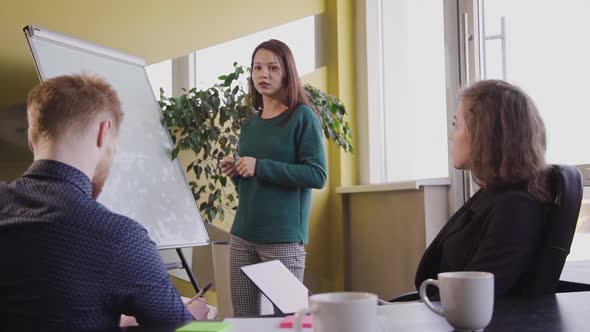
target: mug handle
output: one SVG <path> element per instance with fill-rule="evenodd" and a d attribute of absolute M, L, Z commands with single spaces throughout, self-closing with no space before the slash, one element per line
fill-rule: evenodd
<path fill-rule="evenodd" d="M 438 288 L 439 286 L 439 281 L 434 279 L 426 279 L 421 285 L 419 291 L 420 298 L 421 298 L 429 309 L 435 313 L 439 315 L 444 317 L 443 309 L 439 306 L 433 305 L 429 298 L 428 297 L 426 291 L 426 289 L 428 285 L 432 285 Z"/>
<path fill-rule="evenodd" d="M 307 315 L 312 313 L 311 309 L 307 308 L 308 309 L 302 309 L 296 312 L 294 316 L 293 328 L 295 332 L 302 332 L 303 318 Z"/>

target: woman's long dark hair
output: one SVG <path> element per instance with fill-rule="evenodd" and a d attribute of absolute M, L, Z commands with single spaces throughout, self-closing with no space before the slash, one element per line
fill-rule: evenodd
<path fill-rule="evenodd" d="M 471 154 L 469 164 L 469 168 L 475 178 L 482 182 L 485 186 L 504 185 L 523 183 L 528 183 L 528 192 L 539 201 L 546 202 L 550 199 L 547 186 L 547 177 L 549 170 L 545 160 L 546 144 L 546 132 L 544 124 L 535 104 L 529 96 L 519 88 L 506 82 L 498 80 L 483 80 L 475 83 L 462 91 L 461 98 L 465 106 L 465 119 L 468 131 L 471 138 Z"/>
<path fill-rule="evenodd" d="M 265 49 L 276 55 L 279 60 L 281 69 L 284 73 L 284 78 L 282 84 L 282 93 L 284 100 L 281 101 L 288 107 L 288 113 L 288 119 L 300 104 L 311 105 L 305 92 L 299 76 L 297 70 L 292 52 L 286 44 L 281 41 L 275 39 L 271 39 L 262 43 L 256 47 L 252 55 L 250 68 L 254 68 L 254 58 L 259 49 Z M 262 95 L 256 89 L 251 75 L 249 81 L 249 97 L 253 105 L 254 109 L 259 110 L 261 115 L 263 110 L 263 102 Z"/>

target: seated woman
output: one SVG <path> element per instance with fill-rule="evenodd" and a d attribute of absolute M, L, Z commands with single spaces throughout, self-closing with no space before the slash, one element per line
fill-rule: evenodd
<path fill-rule="evenodd" d="M 452 271 L 485 271 L 495 274 L 495 296 L 526 294 L 526 283 L 533 277 L 527 274 L 541 239 L 546 220 L 545 216 L 550 198 L 545 184 L 549 169 L 545 162 L 546 136 L 544 124 L 532 100 L 519 88 L 503 81 L 489 80 L 476 82 L 461 93 L 461 101 L 455 116 L 453 131 L 450 135 L 452 164 L 456 168 L 470 171 L 475 181 L 481 188 L 455 213 L 426 250 L 417 269 L 415 280 L 417 289 L 424 280 L 437 277 L 437 273 Z"/>

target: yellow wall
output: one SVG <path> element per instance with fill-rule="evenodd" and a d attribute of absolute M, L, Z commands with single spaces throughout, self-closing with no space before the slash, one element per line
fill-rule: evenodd
<path fill-rule="evenodd" d="M 36 0 L 25 1 L 9 0 L 2 2 L 0 14 L 0 108 L 25 101 L 26 94 L 38 81 L 22 29 L 27 24 L 36 25 L 105 46 L 118 49 L 145 58 L 148 64 L 184 55 L 194 50 L 203 48 L 300 18 L 324 12 L 324 0 L 318 0 L 172 0 L 166 1 L 144 0 Z"/>
<path fill-rule="evenodd" d="M 0 139 L 0 181 L 11 181 L 22 175 L 23 171 L 28 168 L 28 167 L 32 161 L 32 154 L 26 146 L 16 146 Z M 0 121 L 2 121 L 1 117 Z"/>
<path fill-rule="evenodd" d="M 328 92 L 340 98 L 346 106 L 353 135 L 353 146 L 356 147 L 355 126 L 356 113 L 355 90 L 354 21 L 354 0 L 327 0 L 326 7 L 328 51 Z M 358 184 L 358 173 L 356 155 L 347 154 L 337 148 L 331 141 L 329 151 L 330 198 L 329 202 L 331 238 L 324 250 L 328 250 L 332 256 L 330 262 L 330 269 L 332 273 L 332 286 L 329 290 L 342 290 L 344 286 L 344 259 L 343 230 L 343 218 L 342 197 L 335 193 L 335 188 L 342 186 Z"/>
<path fill-rule="evenodd" d="M 24 103 L 27 93 L 38 81 L 22 29 L 27 24 L 39 26 L 133 54 L 145 58 L 148 64 L 183 55 L 187 53 L 304 17 L 324 13 L 327 20 L 327 66 L 305 77 L 304 80 L 342 99 L 350 115 L 349 119 L 354 133 L 354 37 L 353 0 L 182 0 L 160 1 L 134 0 L 87 0 L 19 1 L 13 0 L 2 4 L 0 16 L 0 110 L 9 105 Z M 308 251 L 307 278 L 315 291 L 343 290 L 342 198 L 333 192 L 339 186 L 358 183 L 358 173 L 354 156 L 342 152 L 331 142 L 327 147 L 330 176 L 325 190 L 314 191 Z"/>
<path fill-rule="evenodd" d="M 306 261 L 305 283 L 312 292 L 321 292 L 335 289 L 336 282 L 339 272 L 332 269 L 332 261 L 337 255 L 330 250 L 330 242 L 339 240 L 334 237 L 329 206 L 330 194 L 333 193 L 332 181 L 328 178 L 324 188 L 320 190 L 312 190 L 312 206 L 310 218 L 309 243 L 306 248 L 308 254 Z M 313 73 L 309 74 L 302 78 L 304 82 L 310 84 L 323 91 L 327 91 L 328 85 L 327 75 L 328 69 L 326 65 Z M 329 156 L 331 146 L 326 142 L 325 147 L 327 156 Z M 328 159 L 328 167 L 332 161 Z"/>

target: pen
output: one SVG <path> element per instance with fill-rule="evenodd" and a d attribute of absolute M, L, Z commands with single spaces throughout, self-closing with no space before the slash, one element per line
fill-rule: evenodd
<path fill-rule="evenodd" d="M 214 282 L 210 282 L 197 293 L 193 298 L 188 301 L 187 305 L 192 303 L 194 301 L 200 297 L 204 296 L 207 291 L 212 287 L 213 283 Z"/>

